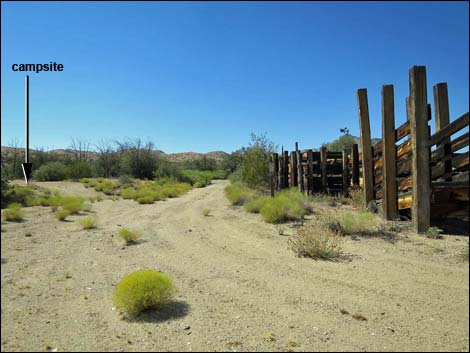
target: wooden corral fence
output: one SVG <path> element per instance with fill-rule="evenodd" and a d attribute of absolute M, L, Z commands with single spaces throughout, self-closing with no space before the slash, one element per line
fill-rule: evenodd
<path fill-rule="evenodd" d="M 313 149 L 299 150 L 298 143 L 295 144 L 296 150 L 289 152 L 284 150 L 281 154 L 275 153 L 271 157 L 270 170 L 272 178 L 271 189 L 272 195 L 277 190 L 288 188 L 297 187 L 299 191 L 306 194 L 323 193 L 333 194 L 346 193 L 352 184 L 359 186 L 359 159 L 358 144 L 353 145 L 351 151 L 345 150 L 341 152 L 337 152 L 327 151 L 326 147 L 322 147 L 320 151 L 314 151 Z"/>
<path fill-rule="evenodd" d="M 419 233 L 425 232 L 430 227 L 431 219 L 437 219 L 451 212 L 463 210 L 468 212 L 469 192 L 469 112 L 464 114 L 450 124 L 447 83 L 440 83 L 433 86 L 435 115 L 435 133 L 431 136 L 428 123 L 431 119 L 431 108 L 427 100 L 426 68 L 422 66 L 413 66 L 409 72 L 410 93 L 406 100 L 407 121 L 395 129 L 394 96 L 393 85 L 383 85 L 382 90 L 382 141 L 372 146 L 371 142 L 367 93 L 367 89 L 359 89 L 357 93 L 361 138 L 361 159 L 363 171 L 363 183 L 365 203 L 375 200 L 382 208 L 384 217 L 390 221 L 399 217 L 399 211 L 410 209 L 414 228 Z"/>

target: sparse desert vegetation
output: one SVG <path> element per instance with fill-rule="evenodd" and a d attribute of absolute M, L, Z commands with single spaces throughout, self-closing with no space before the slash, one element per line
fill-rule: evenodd
<path fill-rule="evenodd" d="M 137 242 L 137 240 L 141 238 L 142 234 L 140 231 L 135 230 L 131 230 L 127 228 L 121 228 L 119 232 L 119 237 L 124 240 L 126 245 L 128 245 L 133 244 Z"/>
<path fill-rule="evenodd" d="M 113 304 L 118 308 L 124 309 L 126 313 L 132 316 L 135 316 L 146 309 L 154 308 L 171 299 L 175 291 L 175 287 L 171 278 L 167 275 L 158 271 L 147 269 L 133 272 L 125 276 L 117 285 L 114 291 L 113 298 Z"/>
<path fill-rule="evenodd" d="M 21 208 L 21 204 L 17 203 L 11 203 L 3 212 L 2 214 L 3 218 L 7 221 L 18 222 L 22 221 L 24 216 L 24 213 Z"/>
<path fill-rule="evenodd" d="M 79 222 L 83 229 L 92 229 L 97 227 L 97 221 L 96 217 L 88 216 L 90 217 L 86 217 L 79 220 Z"/>

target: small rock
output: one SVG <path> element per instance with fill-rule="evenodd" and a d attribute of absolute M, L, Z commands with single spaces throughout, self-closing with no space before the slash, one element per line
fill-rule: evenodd
<path fill-rule="evenodd" d="M 186 326 L 185 328 L 184 326 L 184 330 L 189 330 L 192 328 L 190 326 Z"/>
<path fill-rule="evenodd" d="M 33 235 L 31 233 L 27 233 L 26 232 L 25 237 L 30 237 Z"/>

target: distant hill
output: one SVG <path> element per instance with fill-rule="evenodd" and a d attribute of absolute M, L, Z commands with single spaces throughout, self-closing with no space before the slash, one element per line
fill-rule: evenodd
<path fill-rule="evenodd" d="M 188 152 L 175 153 L 167 154 L 160 150 L 152 150 L 157 156 L 161 156 L 171 161 L 176 162 L 182 162 L 194 160 L 204 157 L 215 159 L 218 162 L 222 160 L 228 153 L 221 151 L 215 151 L 206 153 Z M 11 154 L 15 153 L 15 148 L 17 153 L 22 157 L 19 158 L 24 158 L 24 148 L 17 148 L 6 146 L 1 146 L 1 150 L 2 154 Z M 62 156 L 68 156 L 73 157 L 78 152 L 73 150 L 67 149 L 56 149 L 48 151 L 45 152 L 56 154 Z M 98 159 L 98 153 L 91 151 L 87 153 L 87 157 L 92 160 Z M 38 151 L 30 148 L 30 154 L 32 155 Z"/>

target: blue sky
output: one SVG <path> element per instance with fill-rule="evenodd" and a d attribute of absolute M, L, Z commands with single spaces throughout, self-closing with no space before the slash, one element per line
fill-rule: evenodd
<path fill-rule="evenodd" d="M 469 111 L 469 6 L 467 2 L 215 2 L 208 3 L 122 2 L 2 2 L 1 34 L 1 131 L 2 146 L 14 140 L 24 144 L 24 73 L 10 70 L 13 63 L 47 63 L 51 61 L 64 64 L 64 72 L 30 73 L 30 146 L 49 149 L 69 147 L 72 137 L 92 142 L 138 137 L 154 141 L 157 148 L 169 153 L 188 151 L 205 152 L 217 150 L 232 151 L 248 144 L 250 132 L 265 133 L 275 142 L 292 150 L 297 140 L 301 148 L 314 148 L 339 136 L 341 127 L 349 127 L 351 134 L 359 135 L 356 93 L 358 88 L 368 88 L 372 136 L 381 136 L 381 103 L 380 92 L 382 84 L 395 84 L 396 125 L 405 121 L 405 98 L 408 94 L 408 69 L 415 64 L 427 66 L 428 100 L 433 103 L 432 86 L 439 82 L 448 82 L 451 120 Z"/>

